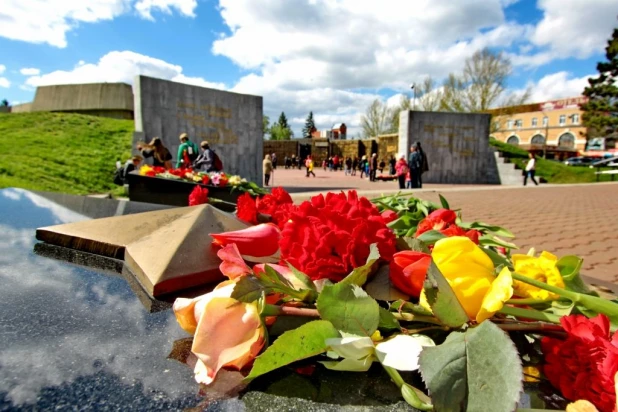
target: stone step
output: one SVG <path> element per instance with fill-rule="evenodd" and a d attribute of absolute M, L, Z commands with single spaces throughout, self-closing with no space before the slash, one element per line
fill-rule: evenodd
<path fill-rule="evenodd" d="M 504 185 L 522 185 L 522 173 L 520 169 L 517 169 L 517 166 L 513 163 L 509 163 L 507 158 L 501 157 L 501 152 L 494 152 L 495 157 L 501 184 Z"/>

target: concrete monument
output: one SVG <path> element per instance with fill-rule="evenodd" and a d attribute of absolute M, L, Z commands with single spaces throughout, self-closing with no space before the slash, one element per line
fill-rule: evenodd
<path fill-rule="evenodd" d="M 419 141 L 427 156 L 429 169 L 422 177 L 423 183 L 464 184 L 500 184 L 500 179 L 494 154 L 489 144 L 489 136 L 490 114 L 402 111 L 400 115 L 399 138 L 398 148 L 400 153 L 404 153 L 409 156 L 411 144 Z"/>
<path fill-rule="evenodd" d="M 222 160 L 225 172 L 229 174 L 237 174 L 259 184 L 262 180 L 263 137 L 262 132 L 262 97 L 228 92 L 142 76 L 136 76 L 134 84 L 134 109 L 135 123 L 134 146 L 139 141 L 149 141 L 155 137 L 160 137 L 165 145 L 171 152 L 175 162 L 181 133 L 188 133 L 190 139 L 199 145 L 200 141 L 208 141 Z"/>

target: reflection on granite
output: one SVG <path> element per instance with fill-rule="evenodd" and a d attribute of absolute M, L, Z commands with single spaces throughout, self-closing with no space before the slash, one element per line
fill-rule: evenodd
<path fill-rule="evenodd" d="M 118 214 L 118 205 L 103 201 L 100 208 L 81 210 L 75 206 L 79 200 L 67 208 L 37 193 L 16 189 L 2 189 L 0 193 L 0 229 L 3 236 L 0 242 L 0 359 L 0 410 L 15 409 L 31 409 L 42 410 L 69 407 L 77 409 L 150 410 L 182 409 L 196 405 L 199 401 L 192 372 L 182 364 L 165 359 L 174 340 L 186 336 L 170 311 L 149 314 L 123 278 L 35 255 L 33 251 L 35 229 L 40 226 L 72 222 L 87 219 L 88 215 L 106 210 Z M 132 205 L 122 213 L 143 211 L 143 206 L 131 209 Z M 93 205 L 102 199 L 88 199 L 83 205 Z"/>

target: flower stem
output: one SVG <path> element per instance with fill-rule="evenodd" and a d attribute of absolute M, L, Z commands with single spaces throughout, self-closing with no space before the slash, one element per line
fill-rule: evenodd
<path fill-rule="evenodd" d="M 532 305 L 550 303 L 554 301 L 554 299 L 543 300 L 541 299 L 535 299 L 529 298 L 531 299 L 511 299 L 506 301 L 507 304 L 520 305 Z"/>
<path fill-rule="evenodd" d="M 229 205 L 236 207 L 236 204 L 231 202 L 226 201 L 216 198 L 210 197 L 208 199 L 210 204 L 211 203 L 221 203 Z"/>
<path fill-rule="evenodd" d="M 419 315 L 410 313 L 401 313 L 391 312 L 396 319 L 406 321 L 410 321 L 430 323 L 438 325 L 442 325 L 442 323 L 436 318 L 432 316 Z"/>
<path fill-rule="evenodd" d="M 312 317 L 320 317 L 319 313 L 317 309 L 307 308 L 302 308 L 287 306 L 281 306 L 266 304 L 262 312 L 262 316 L 289 316 Z"/>
<path fill-rule="evenodd" d="M 532 319 L 547 322 L 558 324 L 560 323 L 560 317 L 555 315 L 542 312 L 536 310 L 528 309 L 516 308 L 509 306 L 505 306 L 498 312 L 503 314 L 508 315 L 519 317 Z"/>
<path fill-rule="evenodd" d="M 433 405 L 426 403 L 421 400 L 416 392 L 416 388 L 413 387 L 405 382 L 397 370 L 391 367 L 382 364 L 383 367 L 392 380 L 396 384 L 398 388 L 402 390 L 402 395 L 408 404 L 417 409 L 423 411 L 433 411 Z"/>

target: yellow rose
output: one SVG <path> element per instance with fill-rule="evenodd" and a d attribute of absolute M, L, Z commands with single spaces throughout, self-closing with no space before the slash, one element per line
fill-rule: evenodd
<path fill-rule="evenodd" d="M 228 183 L 229 185 L 236 186 L 240 184 L 241 184 L 241 177 L 237 175 L 235 175 L 230 177 L 229 176 Z"/>
<path fill-rule="evenodd" d="M 524 276 L 561 288 L 565 288 L 563 279 L 556 265 L 558 258 L 554 255 L 548 252 L 543 251 L 539 257 L 520 254 L 513 254 L 512 259 L 515 272 Z M 559 297 L 550 292 L 519 281 L 514 281 L 514 287 L 516 295 L 526 298 L 538 299 L 541 300 L 556 299 Z"/>
<path fill-rule="evenodd" d="M 441 239 L 436 243 L 432 252 L 433 261 L 449 283 L 460 303 L 466 312 L 469 318 L 481 322 L 489 318 L 503 307 L 504 302 L 511 298 L 513 293 L 511 273 L 507 268 L 503 268 L 498 276 L 494 276 L 494 264 L 484 251 L 467 237 L 450 237 Z"/>
<path fill-rule="evenodd" d="M 144 165 L 140 167 L 139 174 L 143 176 L 147 174 L 149 172 L 153 170 L 154 169 L 150 166 L 148 165 Z"/>

